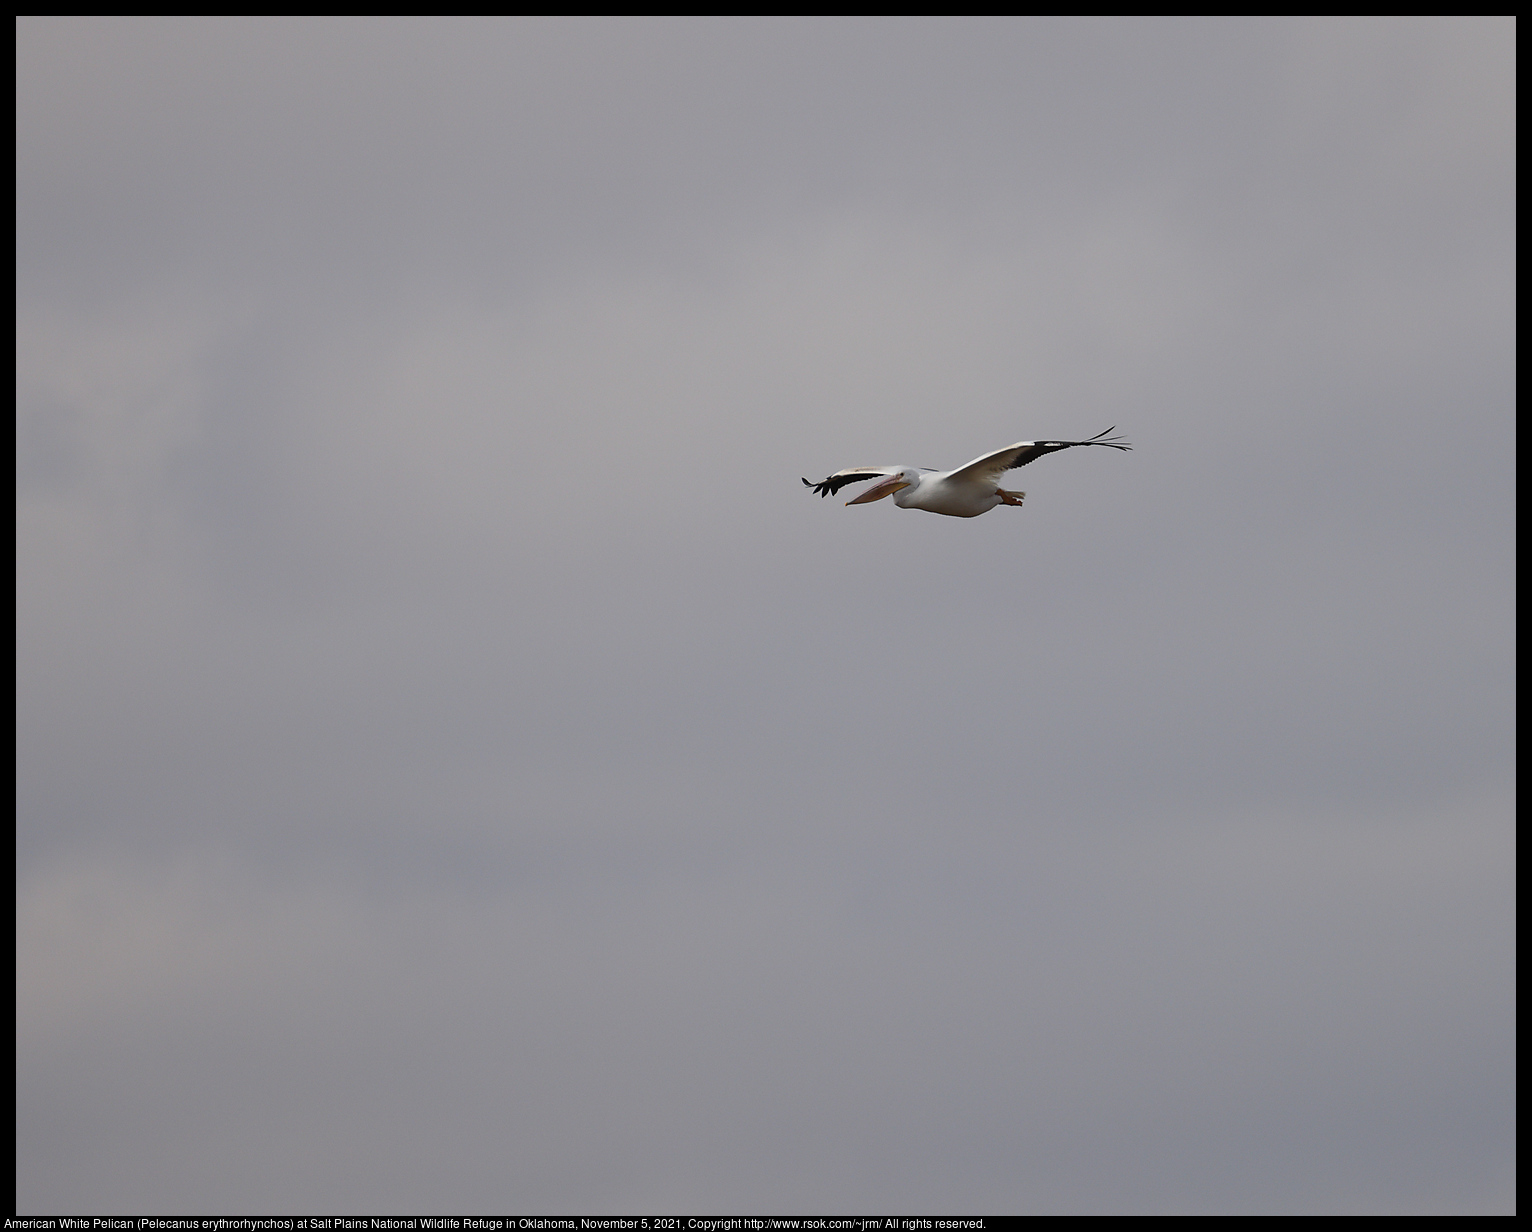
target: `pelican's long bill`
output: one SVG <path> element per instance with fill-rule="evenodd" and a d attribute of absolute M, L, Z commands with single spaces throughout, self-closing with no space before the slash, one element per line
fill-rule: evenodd
<path fill-rule="evenodd" d="M 874 502 L 897 492 L 910 485 L 902 473 L 887 478 L 883 480 L 851 500 L 846 502 L 847 506 Z"/>

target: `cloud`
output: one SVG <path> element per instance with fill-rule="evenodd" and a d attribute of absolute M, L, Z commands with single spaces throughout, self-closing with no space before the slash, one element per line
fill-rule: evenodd
<path fill-rule="evenodd" d="M 1505 1092 L 1489 1059 L 1507 1042 L 1474 1006 L 1505 960 L 1513 893 L 1501 852 L 1509 812 L 1493 800 L 1458 804 L 1449 840 L 1440 817 L 1212 819 L 1120 827 L 1085 844 L 1029 825 L 955 832 L 949 851 L 908 830 L 904 859 L 886 848 L 834 873 L 797 844 L 728 872 L 655 859 L 592 877 L 589 867 L 475 886 L 419 875 L 385 893 L 361 876 L 261 885 L 216 859 L 55 869 L 26 879 L 21 896 L 23 1113 L 63 1125 L 72 1107 L 96 1106 L 99 1129 L 75 1128 L 70 1152 L 22 1157 L 44 1191 L 86 1206 L 234 1200 L 263 1210 L 275 1199 L 248 1154 L 272 1158 L 261 1125 L 274 1116 L 289 1128 L 277 1156 L 288 1200 L 312 1208 L 418 1201 L 432 1207 L 631 1210 L 653 1201 L 830 1207 L 878 1202 L 1071 1210 L 1086 1187 L 1104 1209 L 1141 1210 L 1144 1202 L 1291 1208 L 1341 1210 L 1407 1209 L 1488 1201 L 1509 1163 L 1458 1144 L 1432 1106 L 1471 1099 L 1457 1116 L 1508 1118 Z M 1376 1116 L 1397 1127 L 1333 1170 L 1314 1145 Z M 159 1141 L 162 1162 L 119 1149 L 112 1111 L 142 1102 L 139 1136 Z M 1456 1196 L 1417 1190 L 1402 1161 L 1435 1155 Z M 291 1171 L 304 1148 L 321 1152 L 324 1169 Z M 386 1164 L 402 1137 L 414 1145 L 407 1167 Z M 995 873 L 974 879 L 980 854 Z"/>
<path fill-rule="evenodd" d="M 324 1207 L 580 1210 L 802 1208 L 1430 1213 L 1511 1209 L 1508 1063 L 1513 370 L 1507 26 L 1493 21 L 28 19 L 20 25 L 18 392 L 21 1206 L 37 1210 Z M 1024 471 L 1028 505 L 968 522 L 810 498 L 797 480 L 865 462 L 950 466 L 1019 438 L 1089 435 L 1115 423 L 1135 451 L 1071 450 Z"/>

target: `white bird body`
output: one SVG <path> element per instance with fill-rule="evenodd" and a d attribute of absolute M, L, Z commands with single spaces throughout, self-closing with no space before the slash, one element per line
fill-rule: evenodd
<path fill-rule="evenodd" d="M 913 467 L 860 467 L 841 470 L 815 485 L 803 478 L 802 482 L 822 497 L 852 483 L 877 477 L 880 481 L 846 504 L 872 503 L 892 494 L 895 505 L 956 517 L 975 517 L 1001 504 L 1020 506 L 1026 493 L 1001 490 L 997 485 L 1004 472 L 1025 465 L 1049 453 L 1078 446 L 1101 445 L 1124 451 L 1132 447 L 1113 438 L 1104 439 L 1112 428 L 1088 440 L 1020 442 L 978 458 L 952 471 L 937 471 Z"/>

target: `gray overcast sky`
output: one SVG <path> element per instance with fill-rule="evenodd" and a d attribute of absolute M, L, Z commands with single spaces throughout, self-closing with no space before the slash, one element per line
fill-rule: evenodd
<path fill-rule="evenodd" d="M 1513 23 L 1510 19 L 279 19 L 28 17 L 19 22 L 19 1199 L 21 1212 L 1509 1213 L 1512 1209 Z M 950 467 L 1019 439 L 1087 436 L 1115 424 L 1136 451 L 1070 450 L 1017 472 L 1029 502 L 970 521 L 809 497 L 799 483 L 857 463 Z"/>

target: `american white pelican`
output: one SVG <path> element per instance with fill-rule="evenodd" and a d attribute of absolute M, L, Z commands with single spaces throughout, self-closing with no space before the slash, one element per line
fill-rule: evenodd
<path fill-rule="evenodd" d="M 999 489 L 998 482 L 1005 471 L 1021 467 L 1047 454 L 1072 447 L 1099 445 L 1127 451 L 1131 446 L 1107 434 L 1116 430 L 1111 428 L 1087 440 L 1020 442 L 978 458 L 955 470 L 942 472 L 912 467 L 859 467 L 840 470 L 819 483 L 802 482 L 821 497 L 838 492 L 844 486 L 868 479 L 887 477 L 846 504 L 872 503 L 892 494 L 895 505 L 958 517 L 975 517 L 1000 504 L 1020 506 L 1026 493 Z"/>

